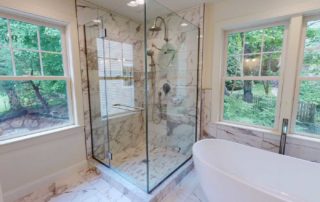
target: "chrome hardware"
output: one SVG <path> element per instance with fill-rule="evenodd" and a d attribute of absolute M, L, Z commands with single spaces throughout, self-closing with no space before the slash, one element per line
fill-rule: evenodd
<path fill-rule="evenodd" d="M 106 154 L 106 158 L 110 160 L 112 160 L 112 153 L 111 152 L 107 152 Z"/>
<path fill-rule="evenodd" d="M 281 136 L 280 139 L 279 154 L 280 154 L 284 155 L 285 153 L 286 140 L 288 131 L 288 121 L 289 123 L 288 119 L 283 119 L 282 126 Z"/>
<path fill-rule="evenodd" d="M 145 108 L 137 107 L 129 106 L 121 104 L 113 104 L 112 107 L 124 110 L 135 112 L 139 111 L 143 111 L 144 109 Z"/>

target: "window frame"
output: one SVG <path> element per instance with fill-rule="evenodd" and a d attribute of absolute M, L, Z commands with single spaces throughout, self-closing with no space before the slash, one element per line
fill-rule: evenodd
<path fill-rule="evenodd" d="M 281 114 L 281 108 L 282 94 L 284 83 L 284 74 L 286 66 L 286 59 L 288 43 L 288 39 L 289 21 L 280 21 L 279 22 L 262 24 L 238 29 L 224 30 L 223 37 L 223 52 L 222 56 L 221 69 L 220 94 L 219 92 L 220 98 L 220 102 L 219 122 L 227 123 L 240 126 L 244 126 L 267 130 L 275 131 L 278 130 L 280 125 L 279 122 Z M 279 76 L 240 76 L 228 77 L 227 74 L 228 45 L 228 35 L 234 33 L 245 32 L 274 27 L 277 26 L 284 26 L 284 31 L 282 48 L 281 57 L 281 64 L 279 72 Z M 258 81 L 275 80 L 279 81 L 278 93 L 276 97 L 277 101 L 276 103 L 275 116 L 274 126 L 272 127 L 261 126 L 257 125 L 229 120 L 224 120 L 224 97 L 225 99 L 224 90 L 226 80 L 238 80 L 242 81 L 247 80 Z M 246 55 L 243 51 L 240 56 Z M 259 73 L 261 73 L 261 69 L 260 67 Z M 265 52 L 260 51 L 260 54 Z"/>
<path fill-rule="evenodd" d="M 44 81 L 49 80 L 62 80 L 66 82 L 66 91 L 67 101 L 69 120 L 64 124 L 57 126 L 35 130 L 22 135 L 13 135 L 13 137 L 8 139 L 0 140 L 0 142 L 11 142 L 16 140 L 14 139 L 24 139 L 29 136 L 32 137 L 46 133 L 54 132 L 57 130 L 63 130 L 63 128 L 68 128 L 76 126 L 75 119 L 73 88 L 73 81 L 70 68 L 69 55 L 69 49 L 67 37 L 67 25 L 58 21 L 50 20 L 44 17 L 32 16 L 27 14 L 19 13 L 15 11 L 8 11 L 0 9 L 0 17 L 8 19 L 7 26 L 8 24 L 9 43 L 8 48 L 10 51 L 13 72 L 16 71 L 14 55 L 13 54 L 13 50 L 23 50 L 35 52 L 39 54 L 39 60 L 42 76 L 11 75 L 7 76 L 0 75 L 0 81 L 4 81 L 9 80 L 14 81 L 33 80 L 40 80 Z M 32 24 L 38 26 L 44 26 L 50 28 L 58 29 L 61 34 L 61 52 L 63 67 L 64 76 L 47 76 L 43 75 L 43 71 L 42 58 L 40 57 L 40 53 L 57 53 L 59 52 L 47 51 L 41 50 L 41 43 L 40 39 L 39 30 L 37 32 L 37 42 L 38 47 L 36 50 L 21 48 L 13 48 L 12 44 L 10 24 L 10 19 L 14 20 Z"/>
<path fill-rule="evenodd" d="M 302 31 L 299 44 L 300 44 L 299 51 L 299 57 L 296 69 L 296 75 L 294 79 L 295 80 L 294 95 L 293 106 L 292 104 L 291 122 L 289 128 L 289 130 L 292 134 L 305 137 L 318 138 L 319 140 L 319 135 L 305 132 L 302 132 L 296 131 L 296 122 L 298 111 L 298 107 L 300 94 L 300 90 L 301 82 L 304 81 L 320 81 L 320 75 L 307 77 L 308 76 L 301 76 L 301 71 L 303 70 L 304 64 L 305 46 L 305 42 L 308 25 L 307 25 L 309 21 L 316 20 L 320 20 L 320 15 L 316 15 L 308 16 L 303 15 L 303 22 L 301 31 Z"/>

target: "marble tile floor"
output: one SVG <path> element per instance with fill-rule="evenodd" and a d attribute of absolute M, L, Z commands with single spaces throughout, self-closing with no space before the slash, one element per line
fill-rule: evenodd
<path fill-rule="evenodd" d="M 50 199 L 49 202 L 131 202 L 131 200 L 114 188 L 101 178 L 94 178 L 75 187 L 69 190 L 67 190 L 63 193 Z M 174 190 L 165 197 L 161 202 L 208 202 L 205 197 L 200 186 L 195 174 L 194 169 L 176 186 Z"/>
<path fill-rule="evenodd" d="M 147 171 L 146 156 L 146 151 L 145 144 L 142 144 L 135 147 L 128 148 L 117 154 L 114 154 L 113 159 L 111 162 L 113 169 L 121 172 L 119 173 L 129 180 L 133 182 L 143 189 L 147 188 L 146 187 L 146 182 L 147 178 L 146 175 Z M 154 146 L 149 149 L 149 161 L 150 187 L 152 187 L 159 183 L 165 177 L 170 173 L 189 157 L 171 148 L 167 147 L 156 147 Z"/>

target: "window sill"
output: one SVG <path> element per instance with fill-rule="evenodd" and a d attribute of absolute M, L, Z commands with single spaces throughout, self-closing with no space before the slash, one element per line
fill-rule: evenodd
<path fill-rule="evenodd" d="M 237 128 L 242 129 L 254 131 L 256 132 L 267 133 L 272 134 L 270 135 L 275 135 L 279 136 L 280 135 L 279 132 L 269 129 L 260 128 L 251 126 L 237 124 L 225 122 L 215 122 L 217 123 L 213 123 L 213 124 L 225 126 Z"/>
<path fill-rule="evenodd" d="M 287 143 L 290 144 L 300 145 L 308 147 L 319 148 L 320 148 L 320 138 L 311 137 L 298 134 L 288 133 L 287 138 Z M 258 132 L 270 135 L 269 137 L 278 137 L 279 139 L 280 134 L 275 131 L 264 129 L 253 127 L 241 125 L 225 122 L 216 122 L 214 123 L 210 123 L 212 124 L 230 127 L 248 130 L 256 132 Z"/>
<path fill-rule="evenodd" d="M 316 137 L 300 135 L 301 134 L 288 134 L 288 136 L 287 143 L 292 144 L 301 145 L 310 147 L 319 148 L 320 146 L 320 139 Z"/>
<path fill-rule="evenodd" d="M 10 139 L 6 140 L 0 141 L 0 154 L 5 153 L 16 150 L 19 150 L 23 148 L 32 146 L 33 145 L 38 145 L 42 143 L 52 141 L 56 139 L 71 135 L 81 135 L 81 132 L 83 132 L 83 126 L 75 125 L 69 125 L 71 126 L 66 126 L 61 128 L 55 129 L 48 131 L 41 132 L 30 135 L 23 136 Z"/>

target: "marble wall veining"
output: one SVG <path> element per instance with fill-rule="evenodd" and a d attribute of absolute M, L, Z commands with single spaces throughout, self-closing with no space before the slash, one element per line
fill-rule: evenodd
<path fill-rule="evenodd" d="M 196 102 L 197 91 L 201 91 L 202 51 L 203 15 L 203 4 L 192 8 L 177 12 L 179 16 L 172 14 L 165 17 L 168 24 L 170 43 L 177 48 L 177 65 L 184 68 L 176 69 L 159 69 L 156 73 L 157 77 L 156 84 L 158 90 L 163 83 L 168 82 L 172 82 L 172 90 L 166 99 L 163 95 L 162 101 L 166 115 L 166 121 L 162 121 L 158 126 L 151 119 L 150 124 L 150 145 L 158 145 L 162 142 L 164 147 L 168 145 L 174 147 L 181 142 L 181 149 L 185 151 L 190 150 L 194 138 L 188 139 L 192 133 L 187 136 L 186 132 L 195 130 L 196 126 L 196 112 L 195 108 L 198 107 L 198 117 L 200 114 L 200 108 L 201 102 Z M 94 51 L 90 53 L 90 44 L 92 45 L 91 50 L 96 50 L 95 38 L 93 36 L 98 34 L 98 28 L 91 33 L 91 38 L 86 35 L 87 45 L 84 36 L 84 25 L 99 16 L 104 16 L 103 19 L 108 29 L 108 38 L 118 41 L 126 41 L 134 44 L 134 76 L 135 94 L 135 105 L 143 107 L 144 101 L 144 75 L 143 26 L 125 17 L 115 14 L 110 11 L 101 8 L 97 9 L 86 1 L 79 0 L 77 2 L 79 37 L 81 59 L 82 85 L 84 100 L 85 131 L 86 135 L 87 154 L 89 158 L 92 156 L 89 99 L 88 74 L 87 67 L 96 66 L 97 59 Z M 123 137 L 130 137 L 134 134 L 136 135 L 132 138 L 138 141 L 143 141 L 143 137 L 137 135 L 144 135 L 145 131 L 143 126 L 135 127 L 135 132 L 130 135 L 125 135 L 131 130 L 118 130 L 123 123 L 125 118 L 110 119 L 109 127 L 111 136 L 110 141 L 114 141 L 115 145 L 119 145 L 114 151 L 120 150 L 120 143 L 123 143 L 122 148 L 128 146 L 127 141 Z M 106 142 L 104 135 L 107 131 L 104 121 L 100 117 L 99 107 L 91 108 L 92 117 L 92 124 L 97 127 L 92 130 L 99 135 L 93 138 L 101 144 L 96 144 L 94 151 L 100 152 L 101 158 L 105 156 Z M 148 35 L 147 43 L 148 46 L 152 44 L 161 48 L 163 44 L 162 33 Z M 98 83 L 90 83 L 91 102 L 93 101 L 96 106 L 100 106 L 99 99 L 94 99 L 98 94 Z M 144 117 L 141 112 L 141 117 L 136 114 L 126 119 L 125 124 L 138 126 L 137 119 L 144 125 Z M 182 18 L 195 25 L 193 29 L 181 27 Z M 149 112 L 151 112 L 153 99 L 149 97 L 151 103 Z M 163 61 L 157 59 L 162 55 L 156 54 L 156 61 Z M 168 131 L 173 134 L 178 135 L 167 136 Z M 199 39 L 200 45 L 194 42 Z M 97 74 L 97 70 L 89 70 Z M 151 27 L 152 18 L 148 23 Z M 89 51 L 85 52 L 86 44 Z M 150 79 L 148 85 L 150 89 L 151 84 Z M 158 95 L 156 91 L 150 94 Z M 160 110 L 155 116 L 159 116 Z M 197 119 L 198 125 L 201 119 Z M 199 33 L 197 27 L 201 28 Z M 158 100 L 154 99 L 157 105 Z M 140 132 L 136 131 L 139 127 Z M 156 106 L 153 110 L 157 110 Z"/>
<path fill-rule="evenodd" d="M 149 117 L 157 116 L 161 113 L 159 108 L 155 107 L 160 105 L 160 101 L 165 110 L 165 117 L 161 124 L 156 124 L 156 121 L 150 119 L 149 136 L 152 144 L 156 145 L 165 146 L 169 145 L 174 148 L 178 148 L 182 150 L 191 152 L 191 147 L 195 139 L 196 125 L 200 123 L 200 119 L 197 119 L 196 110 L 198 106 L 198 114 L 200 114 L 200 102 L 198 103 L 197 93 L 201 91 L 201 84 L 200 79 L 202 67 L 202 43 L 203 21 L 203 4 L 192 8 L 177 12 L 176 14 L 170 14 L 163 17 L 168 28 L 168 36 L 169 40 L 167 43 L 164 41 L 162 32 L 155 33 L 149 32 L 147 38 L 147 46 L 148 50 L 155 50 L 154 60 L 156 61 L 156 68 L 149 67 L 149 71 L 153 73 L 156 78 L 151 90 L 150 95 Z M 169 84 L 171 88 L 170 92 L 166 96 L 162 89 L 165 83 Z M 147 26 L 152 26 L 154 19 L 148 19 Z M 162 50 L 174 50 L 168 53 Z M 187 26 L 180 26 L 184 22 Z M 148 58 L 148 65 L 152 61 Z M 159 92 L 162 93 L 160 98 Z M 197 43 L 198 38 L 200 44 Z"/>
<path fill-rule="evenodd" d="M 85 1 L 78 0 L 78 21 L 81 52 L 81 63 L 84 103 L 86 141 L 88 158 L 92 157 L 92 149 L 96 158 L 109 165 L 106 152 L 111 151 L 113 155 L 112 165 L 114 169 L 120 171 L 129 178 L 141 176 L 141 170 L 145 173 L 141 179 L 145 179 L 146 171 L 146 148 L 149 148 L 149 159 L 163 159 L 150 162 L 150 176 L 158 176 L 150 183 L 153 186 L 191 156 L 191 148 L 195 140 L 196 128 L 199 130 L 200 119 L 196 119 L 200 112 L 201 102 L 196 102 L 201 90 L 202 52 L 203 14 L 204 5 L 200 5 L 192 8 L 162 16 L 165 20 L 168 27 L 169 37 L 169 42 L 163 40 L 163 31 L 155 33 L 149 32 L 146 39 L 148 49 L 154 50 L 155 69 L 150 66 L 150 57 L 147 57 L 148 73 L 148 131 L 145 131 L 145 114 L 143 110 L 139 112 L 110 117 L 108 121 L 101 116 L 101 100 L 97 99 L 100 92 L 98 79 L 99 75 L 96 37 L 99 36 L 99 25 L 92 23 L 92 19 L 101 18 L 104 25 L 107 29 L 107 39 L 122 42 L 133 44 L 134 64 L 133 72 L 134 88 L 134 105 L 145 109 L 144 100 L 145 96 L 144 39 L 144 29 L 143 24 L 105 9 L 99 8 Z M 171 91 L 166 95 L 161 87 L 165 83 L 170 83 Z M 154 19 L 147 19 L 147 26 L 152 27 Z M 137 181 L 145 188 L 145 182 L 139 178 Z M 187 22 L 187 27 L 181 26 L 181 22 Z M 146 132 L 148 132 L 148 143 L 146 143 Z M 158 97 L 160 91 L 162 94 L 160 101 Z M 175 160 L 175 165 L 169 162 Z M 123 156 L 129 151 L 130 155 Z M 94 144 L 91 143 L 91 134 L 92 138 Z M 160 164 L 168 166 L 157 166 Z"/>

